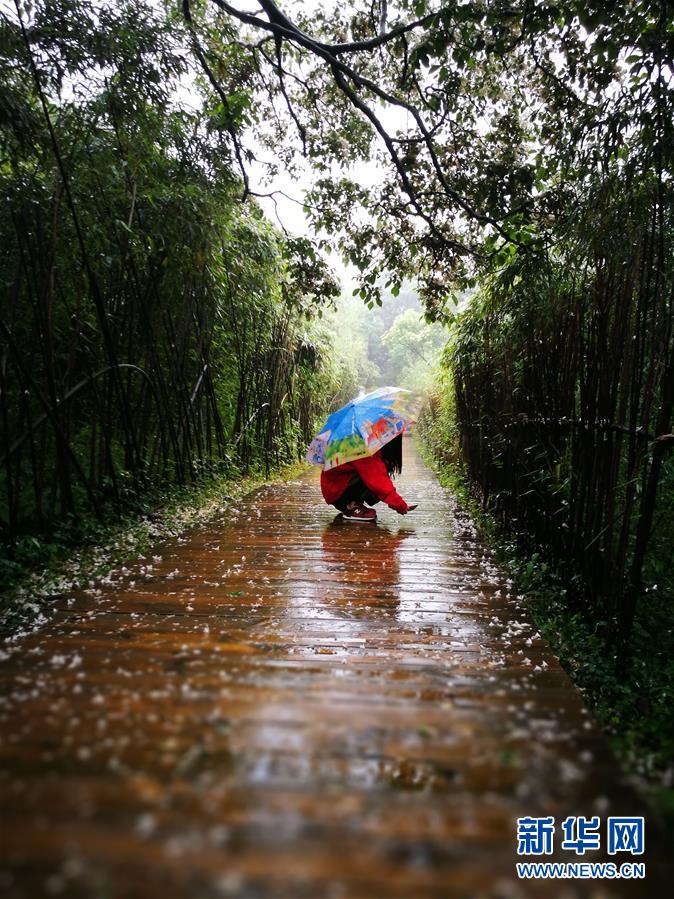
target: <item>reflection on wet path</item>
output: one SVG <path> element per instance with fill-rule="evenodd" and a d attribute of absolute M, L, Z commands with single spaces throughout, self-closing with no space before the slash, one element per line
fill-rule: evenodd
<path fill-rule="evenodd" d="M 515 818 L 520 815 L 639 813 L 568 679 L 528 620 L 466 518 L 409 447 L 401 491 L 420 501 L 419 511 L 404 518 L 382 509 L 378 525 L 343 523 L 321 501 L 315 471 L 291 484 L 263 488 L 225 519 L 179 537 L 88 591 L 55 599 L 49 624 L 4 645 L 0 654 L 0 787 L 4 830 L 0 882 L 8 896 L 145 897 L 329 899 L 642 895 L 643 884 L 601 886 L 515 882 Z"/>

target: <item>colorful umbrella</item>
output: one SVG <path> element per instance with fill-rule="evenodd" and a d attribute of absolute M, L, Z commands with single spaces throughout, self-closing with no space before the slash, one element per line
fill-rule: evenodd
<path fill-rule="evenodd" d="M 410 391 L 396 387 L 383 387 L 357 398 L 329 416 L 324 426 L 312 442 L 305 458 L 310 463 L 321 466 L 326 470 L 375 453 L 387 443 L 410 428 L 415 423 L 410 406 L 414 398 Z"/>

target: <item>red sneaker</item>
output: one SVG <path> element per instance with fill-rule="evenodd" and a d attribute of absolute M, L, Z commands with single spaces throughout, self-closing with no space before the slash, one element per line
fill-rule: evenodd
<path fill-rule="evenodd" d="M 367 508 L 361 504 L 356 502 L 347 504 L 347 511 L 342 513 L 345 520 L 367 522 L 376 521 L 377 517 L 377 514 L 375 510 L 371 508 Z"/>

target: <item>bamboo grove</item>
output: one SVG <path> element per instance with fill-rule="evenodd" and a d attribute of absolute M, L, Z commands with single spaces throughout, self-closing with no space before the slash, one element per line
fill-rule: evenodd
<path fill-rule="evenodd" d="M 538 551 L 566 568 L 571 603 L 605 625 L 607 639 L 623 656 L 633 623 L 636 604 L 646 584 L 658 583 L 671 564 L 672 539 L 671 497 L 674 484 L 672 417 L 674 398 L 673 268 L 673 197 L 669 180 L 661 172 L 642 172 L 634 179 L 628 172 L 600 184 L 574 228 L 545 258 L 516 256 L 492 276 L 469 311 L 458 317 L 449 351 L 461 456 L 485 503 L 516 536 L 523 550 Z"/>
<path fill-rule="evenodd" d="M 3 16 L 0 175 L 5 202 L 0 213 L 0 523 L 7 546 L 85 508 L 101 516 L 158 483 L 182 483 L 222 468 L 266 470 L 295 455 L 326 402 L 340 394 L 333 344 L 315 320 L 337 291 L 311 244 L 275 232 L 251 198 L 251 163 L 270 173 L 314 172 L 305 210 L 321 241 L 331 242 L 360 272 L 356 291 L 371 308 L 409 279 L 418 286 L 429 319 L 451 325 L 446 378 L 427 431 L 440 451 L 457 449 L 483 499 L 525 548 L 542 552 L 567 572 L 571 601 L 605 629 L 609 646 L 626 648 L 639 596 L 672 566 L 674 339 L 672 324 L 674 30 L 667 0 L 516 0 L 493 2 L 410 0 L 314 7 L 261 0 L 257 13 L 223 0 L 150 5 L 137 0 L 56 0 L 25 9 L 18 0 L 14 17 Z M 477 288 L 465 311 L 454 313 L 452 295 Z M 375 162 L 378 174 L 371 184 L 356 178 L 359 164 Z"/>
<path fill-rule="evenodd" d="M 208 473 L 265 470 L 296 458 L 309 437 L 331 377 L 313 317 L 316 309 L 337 290 L 306 241 L 285 239 L 265 221 L 253 202 L 242 203 L 219 122 L 213 120 L 206 92 L 198 109 L 179 101 L 177 80 L 186 73 L 185 51 L 170 16 L 156 13 L 141 2 L 98 9 L 82 4 L 68 11 L 78 29 L 65 28 L 59 7 L 42 6 L 30 22 L 3 22 L 0 170 L 3 199 L 0 223 L 0 531 L 9 558 L 36 536 L 81 527 L 92 515 L 102 519 L 130 506 L 156 484 L 189 483 Z"/>

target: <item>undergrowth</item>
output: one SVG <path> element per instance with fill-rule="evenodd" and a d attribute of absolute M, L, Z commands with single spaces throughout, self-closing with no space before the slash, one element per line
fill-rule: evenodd
<path fill-rule="evenodd" d="M 145 553 L 159 542 L 226 511 L 230 505 L 268 480 L 261 474 L 252 474 L 245 477 L 233 473 L 227 477 L 210 477 L 191 485 L 157 490 L 139 500 L 122 515 L 102 522 L 86 515 L 61 522 L 53 527 L 48 536 L 25 538 L 11 556 L 0 554 L 0 627 L 3 633 L 10 633 L 23 624 L 32 624 L 41 616 L 48 597 L 85 587 L 125 562 Z M 272 479 L 291 478 L 305 466 L 300 463 L 282 468 Z"/>
<path fill-rule="evenodd" d="M 444 458 L 440 463 L 428 442 L 422 442 L 420 447 L 425 459 L 435 470 L 443 486 L 449 487 L 468 511 L 486 540 L 494 549 L 500 565 L 508 571 L 518 594 L 524 595 L 532 619 L 582 694 L 589 709 L 604 731 L 625 774 L 650 801 L 662 824 L 674 834 L 674 636 L 671 625 L 671 606 L 674 595 L 674 585 L 665 581 L 642 597 L 638 606 L 630 650 L 630 668 L 626 675 L 618 672 L 615 654 L 608 649 L 600 625 L 594 624 L 581 613 L 571 611 L 567 599 L 568 579 L 537 553 L 525 555 L 483 507 L 458 463 Z"/>

